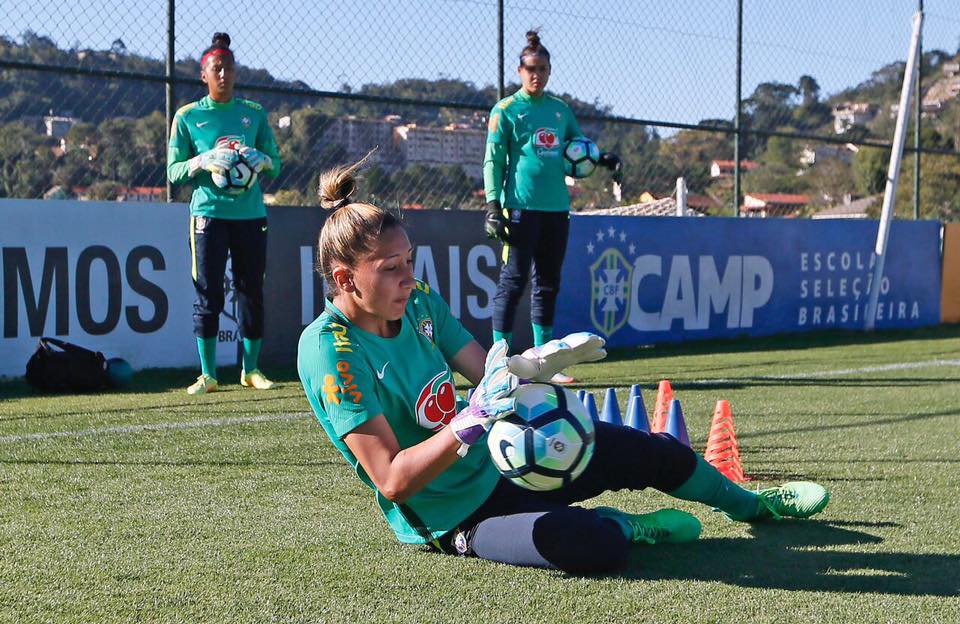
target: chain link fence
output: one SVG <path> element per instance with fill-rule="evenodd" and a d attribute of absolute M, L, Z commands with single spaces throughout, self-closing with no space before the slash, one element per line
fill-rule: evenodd
<path fill-rule="evenodd" d="M 685 179 L 690 207 L 706 215 L 874 216 L 879 211 L 913 11 L 925 10 L 919 132 L 912 124 L 897 203 L 898 215 L 956 220 L 960 211 L 960 19 L 947 0 L 802 3 L 774 0 L 683 1 L 671 6 L 647 0 L 614 0 L 601 4 L 564 0 L 547 4 L 504 0 L 439 0 L 429 5 L 412 1 L 357 0 L 350 3 L 283 1 L 269 5 L 240 0 L 224 10 L 198 0 L 46 2 L 7 0 L 0 9 L 0 197 L 166 200 L 166 136 L 172 110 L 206 94 L 199 77 L 199 57 L 214 31 L 230 32 L 238 64 L 237 94 L 264 104 L 281 148 L 283 168 L 280 178 L 263 183 L 268 199 L 279 204 L 314 204 L 317 173 L 333 164 L 353 161 L 380 145 L 361 188 L 367 197 L 388 206 L 465 209 L 482 207 L 482 162 L 488 112 L 499 96 L 516 91 L 518 57 L 528 29 L 539 27 L 554 66 L 548 90 L 569 100 L 586 134 L 625 160 L 626 177 L 620 201 L 605 171 L 580 182 L 571 190 L 575 210 L 653 201 L 673 194 L 678 176 Z M 187 200 L 189 189 L 179 188 L 171 199 Z"/>

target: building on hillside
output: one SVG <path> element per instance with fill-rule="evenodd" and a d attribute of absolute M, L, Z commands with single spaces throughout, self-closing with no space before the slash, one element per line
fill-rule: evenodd
<path fill-rule="evenodd" d="M 394 143 L 406 164 L 421 164 L 430 166 L 459 165 L 469 177 L 477 180 L 482 179 L 482 164 L 487 131 L 455 123 L 444 127 L 420 126 L 416 124 L 408 124 L 395 127 L 393 133 Z"/>
<path fill-rule="evenodd" d="M 712 160 L 710 170 L 711 178 L 724 178 L 733 176 L 735 172 L 735 160 Z M 741 171 L 749 171 L 757 169 L 759 165 L 757 162 L 749 160 L 740 160 Z"/>
<path fill-rule="evenodd" d="M 873 205 L 877 203 L 879 196 L 875 196 L 855 198 L 848 194 L 843 197 L 843 202 L 820 211 L 812 215 L 812 219 L 837 219 L 841 218 L 852 219 L 864 219 L 869 217 L 868 211 Z"/>
<path fill-rule="evenodd" d="M 399 154 L 395 150 L 393 135 L 394 128 L 400 123 L 400 116 L 391 115 L 378 119 L 359 118 L 351 115 L 334 119 L 324 130 L 321 138 L 317 143 L 318 147 L 333 144 L 342 146 L 346 153 L 345 157 L 347 161 L 357 161 L 375 147 L 380 147 L 371 157 L 371 164 L 380 164 L 390 168 L 398 165 Z"/>
<path fill-rule="evenodd" d="M 741 216 L 752 217 L 796 217 L 804 207 L 810 204 L 811 200 L 808 195 L 800 194 L 770 193 L 751 193 L 744 196 L 744 202 L 740 209 Z"/>
<path fill-rule="evenodd" d="M 872 104 L 865 102 L 844 102 L 833 107 L 832 112 L 834 120 L 834 126 L 835 134 L 843 134 L 852 127 L 856 125 L 864 125 L 875 117 L 877 113 L 876 109 Z"/>
<path fill-rule="evenodd" d="M 799 162 L 804 165 L 810 167 L 828 160 L 839 160 L 848 164 L 852 162 L 854 154 L 858 151 L 858 147 L 850 143 L 843 145 L 834 145 L 804 146 L 799 157 Z"/>
<path fill-rule="evenodd" d="M 51 115 L 43 116 L 44 131 L 45 135 L 59 139 L 65 138 L 71 128 L 76 124 L 80 122 L 80 120 L 71 116 Z"/>

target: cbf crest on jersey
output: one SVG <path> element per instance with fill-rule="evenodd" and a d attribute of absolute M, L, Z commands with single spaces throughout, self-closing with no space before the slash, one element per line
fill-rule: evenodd
<path fill-rule="evenodd" d="M 630 292 L 633 268 L 631 264 L 619 249 L 610 246 L 602 252 L 599 257 L 590 267 L 591 283 L 591 320 L 595 328 L 608 338 L 626 323 L 629 313 Z"/>
<path fill-rule="evenodd" d="M 418 332 L 424 336 L 432 342 L 435 342 L 434 337 L 434 327 L 433 322 L 431 318 L 427 317 L 420 320 L 418 324 Z"/>

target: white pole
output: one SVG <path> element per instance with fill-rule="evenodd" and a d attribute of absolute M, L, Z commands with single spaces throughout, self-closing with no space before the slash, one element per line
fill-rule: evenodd
<path fill-rule="evenodd" d="M 869 292 L 869 297 L 865 320 L 865 330 L 872 330 L 875 326 L 877 309 L 889 234 L 890 223 L 892 219 L 903 149 L 906 136 L 906 128 L 910 113 L 910 104 L 917 72 L 918 51 L 923 20 L 923 12 L 919 11 L 914 14 L 912 35 L 900 98 L 894 138 L 888 170 L 884 197 L 875 248 L 876 260 Z"/>
<path fill-rule="evenodd" d="M 685 216 L 687 207 L 687 190 L 684 178 L 679 176 L 676 181 L 676 216 Z"/>

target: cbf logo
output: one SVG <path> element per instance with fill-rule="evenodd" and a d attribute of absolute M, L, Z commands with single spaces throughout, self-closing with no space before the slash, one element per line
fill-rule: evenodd
<path fill-rule="evenodd" d="M 418 397 L 416 405 L 416 412 L 417 424 L 432 431 L 436 431 L 447 425 L 456 413 L 456 396 L 454 387 L 452 383 L 452 376 L 449 370 L 444 370 L 433 377 L 422 389 Z"/>
<path fill-rule="evenodd" d="M 625 231 L 618 232 L 611 226 L 606 230 L 600 229 L 587 245 L 587 253 L 592 256 L 599 252 L 599 258 L 590 266 L 591 286 L 591 320 L 596 330 L 608 337 L 624 326 L 629 316 L 631 283 L 633 266 L 618 246 L 607 247 L 601 251 L 598 249 L 601 243 L 624 244 L 630 256 L 636 254 L 636 245 L 628 243 Z"/>

